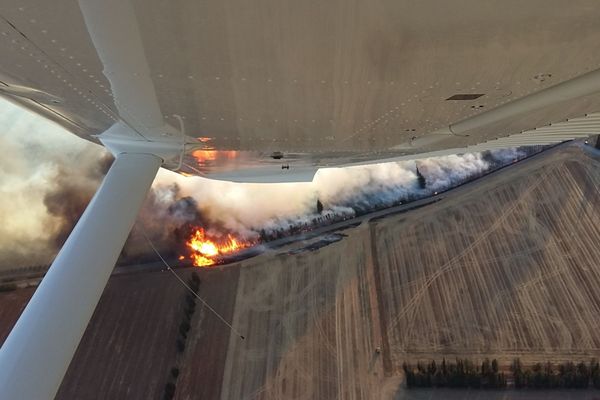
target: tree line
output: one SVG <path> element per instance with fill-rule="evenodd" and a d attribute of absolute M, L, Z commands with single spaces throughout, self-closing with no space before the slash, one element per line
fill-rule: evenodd
<path fill-rule="evenodd" d="M 184 301 L 183 314 L 178 329 L 178 336 L 176 340 L 176 351 L 181 354 L 185 351 L 188 333 L 191 328 L 191 321 L 196 309 L 196 297 L 191 293 L 187 292 L 184 296 Z M 163 396 L 163 400 L 170 400 L 175 396 L 176 386 L 180 371 L 176 364 L 170 371 L 169 376 L 165 385 Z M 187 284 L 194 293 L 197 293 L 200 285 L 201 281 L 197 273 L 194 270 L 187 282 Z"/>
<path fill-rule="evenodd" d="M 466 359 L 458 359 L 454 362 L 449 362 L 444 358 L 439 365 L 434 360 L 426 364 L 419 363 L 414 367 L 406 363 L 402 364 L 406 379 L 406 384 L 408 388 L 487 388 L 494 389 L 506 387 L 506 378 L 505 374 L 499 371 L 497 359 L 490 360 L 486 359 L 480 364 L 476 364 L 470 360 Z"/>
<path fill-rule="evenodd" d="M 534 389 L 584 389 L 591 388 L 600 389 L 600 365 L 595 358 L 588 363 L 581 362 L 577 364 L 570 362 L 556 364 L 548 363 L 537 363 L 525 368 L 518 357 L 510 364 L 510 373 L 500 372 L 497 360 L 486 359 L 479 364 L 467 359 L 456 359 L 453 363 L 443 359 L 439 365 L 435 360 L 425 363 L 418 362 L 415 367 L 407 363 L 403 364 L 407 388 L 463 388 L 486 389 L 503 389 L 507 387 L 510 380 L 517 389 L 527 388 Z"/>
<path fill-rule="evenodd" d="M 576 364 L 572 362 L 567 362 L 556 365 L 548 362 L 544 364 L 537 363 L 528 368 L 524 367 L 519 359 L 515 359 L 510 366 L 516 388 L 553 389 L 553 388 L 576 389 L 584 389 L 592 387 L 600 390 L 600 366 L 597 360 L 594 359 L 587 364 L 583 362 Z"/>

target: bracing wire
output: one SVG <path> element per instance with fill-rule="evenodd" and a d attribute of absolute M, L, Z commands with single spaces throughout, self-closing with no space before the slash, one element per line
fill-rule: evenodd
<path fill-rule="evenodd" d="M 141 231 L 148 243 L 155 253 L 160 259 L 170 273 L 196 298 L 201 301 L 204 306 L 210 311 L 230 329 L 234 333 L 243 340 L 246 338 L 238 331 L 224 318 L 214 309 L 202 298 L 182 280 L 180 276 L 176 273 L 161 255 L 145 232 Z"/>

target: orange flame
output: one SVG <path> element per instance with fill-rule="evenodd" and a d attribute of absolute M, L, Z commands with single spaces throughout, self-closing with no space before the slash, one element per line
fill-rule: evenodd
<path fill-rule="evenodd" d="M 196 160 L 199 165 L 203 166 L 207 164 L 207 162 L 213 162 L 219 160 L 232 160 L 238 157 L 238 151 L 219 151 L 211 149 L 203 149 L 201 150 L 196 150 L 192 152 L 192 155 Z"/>
<path fill-rule="evenodd" d="M 197 161 L 200 165 L 204 165 L 207 161 L 215 161 L 217 157 L 217 151 L 213 150 L 196 150 L 192 152 L 192 155 Z"/>
<path fill-rule="evenodd" d="M 224 242 L 220 243 L 212 240 L 207 237 L 203 228 L 196 228 L 186 243 L 191 252 L 190 257 L 194 265 L 200 267 L 213 265 L 218 261 L 218 257 L 221 255 L 237 251 L 242 249 L 251 245 L 251 243 L 240 242 L 229 234 Z"/>

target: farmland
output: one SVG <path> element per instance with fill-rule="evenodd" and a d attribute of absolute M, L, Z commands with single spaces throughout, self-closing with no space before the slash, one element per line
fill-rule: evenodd
<path fill-rule="evenodd" d="M 175 399 L 314 399 L 363 399 L 405 397 L 402 387 L 402 363 L 446 357 L 495 358 L 505 365 L 516 356 L 526 363 L 600 358 L 600 245 L 600 160 L 590 152 L 572 146 L 551 151 L 443 195 L 443 199 L 420 209 L 368 221 L 338 233 L 344 237 L 321 247 L 301 241 L 228 266 L 197 270 L 201 280 L 199 293 L 246 337 L 242 340 L 199 304 L 192 320 L 185 351 L 178 355 L 175 345 L 185 292 L 169 274 L 160 272 L 131 273 L 112 277 L 60 390 L 58 398 L 161 398 L 170 369 L 176 362 L 181 371 L 176 384 Z M 27 289 L 0 294 L 0 334 L 6 334 L 32 291 Z M 181 276 L 190 276 L 192 269 L 179 269 Z"/>

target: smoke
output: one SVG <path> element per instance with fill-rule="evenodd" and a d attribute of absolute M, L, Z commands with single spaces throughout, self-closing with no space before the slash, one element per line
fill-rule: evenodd
<path fill-rule="evenodd" d="M 179 253 L 194 227 L 203 226 L 208 236 L 218 239 L 230 233 L 242 239 L 255 241 L 272 239 L 309 228 L 422 197 L 458 184 L 524 155 L 522 150 L 511 149 L 482 153 L 457 155 L 413 161 L 347 168 L 332 168 L 318 171 L 312 183 L 273 184 L 239 184 L 182 176 L 166 170 L 160 170 L 119 260 L 121 264 L 155 259 L 145 239 L 146 234 L 163 253 L 171 255 Z M 0 164 L 0 217 L 4 223 L 0 226 L 0 269 L 50 263 L 68 236 L 95 192 L 112 161 L 112 157 L 101 147 L 76 138 L 58 126 L 0 99 L 0 125 L 4 130 L 0 137 L 0 144 L 4 151 Z M 424 189 L 417 183 L 417 167 L 426 180 Z M 317 209 L 318 200 L 323 205 Z"/>
<path fill-rule="evenodd" d="M 58 247 L 62 243 L 96 189 L 105 170 L 106 154 L 101 147 L 66 134 L 62 128 L 0 98 L 0 147 L 3 151 L 0 161 L 0 235 L 0 269 L 41 264 L 47 264 L 54 256 Z"/>
<path fill-rule="evenodd" d="M 50 238 L 54 249 L 60 248 L 79 219 L 93 195 L 97 187 L 113 161 L 113 157 L 109 153 L 99 152 L 99 157 L 93 159 L 91 163 L 75 170 L 64 160 L 54 160 L 52 179 L 47 191 L 43 197 L 43 202 L 49 216 L 55 219 L 54 225 L 49 227 L 51 234 Z"/>
<path fill-rule="evenodd" d="M 433 191 L 440 191 L 456 185 L 474 176 L 480 175 L 488 169 L 489 163 L 485 161 L 480 153 L 469 153 L 461 155 L 453 155 L 437 158 L 433 158 L 422 160 L 417 163 L 421 171 L 426 178 L 428 187 Z"/>
<path fill-rule="evenodd" d="M 165 170 L 156 180 L 152 191 L 160 194 L 161 203 L 154 200 L 145 214 L 152 215 L 154 219 L 141 217 L 139 225 L 146 225 L 145 231 L 152 231 L 158 220 L 163 232 L 180 232 L 184 226 L 201 226 L 206 229 L 208 235 L 217 239 L 231 232 L 240 238 L 253 241 L 273 239 L 291 233 L 296 233 L 314 226 L 348 218 L 372 211 L 425 197 L 467 181 L 514 160 L 522 157 L 526 154 L 517 148 L 502 151 L 456 155 L 412 161 L 346 168 L 319 169 L 312 183 L 296 184 L 239 184 L 209 180 L 198 177 L 183 177 Z M 162 239 L 166 249 L 182 243 L 181 238 L 176 235 Z M 426 180 L 424 189 L 418 184 L 417 167 Z M 174 214 L 173 208 L 180 210 Z M 324 209 L 317 206 L 318 201 Z"/>

